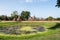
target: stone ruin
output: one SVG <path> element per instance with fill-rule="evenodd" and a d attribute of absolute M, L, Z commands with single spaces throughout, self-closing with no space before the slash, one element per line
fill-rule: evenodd
<path fill-rule="evenodd" d="M 21 19 L 19 15 L 17 19 L 15 18 L 14 17 L 13 21 L 21 21 Z"/>
<path fill-rule="evenodd" d="M 0 33 L 11 34 L 19 35 L 25 33 L 23 34 L 28 34 L 32 33 L 43 32 L 47 30 L 42 26 L 36 26 L 31 28 L 34 30 L 28 31 L 22 31 L 19 29 L 23 27 L 17 26 L 12 26 L 10 27 L 0 28 Z"/>
<path fill-rule="evenodd" d="M 46 29 L 42 26 L 36 26 L 32 28 L 35 29 L 41 32 L 44 32 Z"/>

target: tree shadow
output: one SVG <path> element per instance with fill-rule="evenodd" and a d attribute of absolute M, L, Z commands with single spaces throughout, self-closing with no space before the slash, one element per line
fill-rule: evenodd
<path fill-rule="evenodd" d="M 56 25 L 50 28 L 47 29 L 52 29 L 53 30 L 59 28 L 60 28 L 60 23 L 57 23 Z"/>

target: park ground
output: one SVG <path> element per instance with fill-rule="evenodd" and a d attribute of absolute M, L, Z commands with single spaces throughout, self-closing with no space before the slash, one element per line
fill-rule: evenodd
<path fill-rule="evenodd" d="M 2 34 L 0 33 L 0 40 L 60 40 L 60 25 L 59 25 L 60 24 L 60 21 L 33 21 L 32 22 L 30 21 L 28 22 L 28 21 L 22 21 L 22 22 L 9 22 L 8 21 L 7 22 L 6 21 L 5 22 L 3 21 L 3 22 L 0 22 L 0 29 L 1 27 L 10 27 L 10 26 L 21 26 L 21 25 L 26 27 L 26 26 L 35 26 L 35 25 L 38 25 L 38 26 L 44 26 L 46 29 L 48 29 L 46 32 L 36 33 L 36 34 L 27 34 L 25 35 L 24 33 L 23 35 L 9 35 L 9 34 Z M 53 28 L 51 29 L 51 28 Z M 57 24 L 58 24 L 58 25 Z M 56 25 L 57 25 L 57 26 Z M 50 28 L 50 29 L 49 28 Z"/>

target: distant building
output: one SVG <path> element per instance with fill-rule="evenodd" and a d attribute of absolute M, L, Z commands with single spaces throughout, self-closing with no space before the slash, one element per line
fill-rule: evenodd
<path fill-rule="evenodd" d="M 16 21 L 14 17 L 13 21 Z"/>
<path fill-rule="evenodd" d="M 17 21 L 21 21 L 20 15 L 19 17 L 18 15 Z"/>
<path fill-rule="evenodd" d="M 14 18 L 13 21 L 21 21 L 21 19 L 19 15 L 18 18 Z"/>
<path fill-rule="evenodd" d="M 44 18 L 40 18 L 40 21 L 44 21 L 45 19 Z"/>
<path fill-rule="evenodd" d="M 35 17 L 31 17 L 27 20 L 32 21 L 36 21 L 36 17 L 34 16 Z"/>

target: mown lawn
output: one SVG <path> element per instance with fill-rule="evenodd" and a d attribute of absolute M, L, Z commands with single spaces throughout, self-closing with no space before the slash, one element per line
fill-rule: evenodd
<path fill-rule="evenodd" d="M 4 34 L 0 34 L 0 40 L 60 40 L 60 28 L 55 28 L 57 29 L 49 29 L 48 31 L 40 33 L 32 34 L 28 34 L 30 35 L 26 34 L 28 35 L 10 35 Z M 49 28 L 55 26 L 57 24 L 54 22 L 0 22 L 0 27 L 4 27 L 17 26 L 33 26 L 38 25 L 39 26 L 43 26 L 47 28 Z"/>
<path fill-rule="evenodd" d="M 9 35 L 9 36 L 4 35 L 0 35 L 0 40 L 60 40 L 60 32 L 57 30 L 52 30 L 48 32 L 47 32 L 34 35 L 31 35 L 27 36 L 29 35 L 24 36 L 26 35 L 22 36 L 18 36 L 14 35 L 14 36 Z"/>
<path fill-rule="evenodd" d="M 54 22 L 0 22 L 0 27 L 5 27 L 16 26 L 34 26 L 32 27 L 37 26 L 43 26 L 47 28 L 54 26 L 56 23 Z"/>

